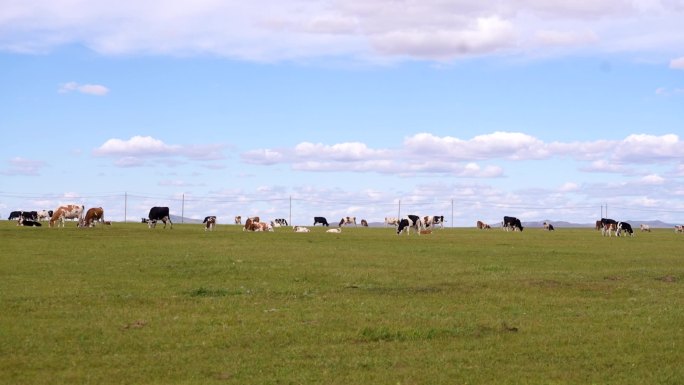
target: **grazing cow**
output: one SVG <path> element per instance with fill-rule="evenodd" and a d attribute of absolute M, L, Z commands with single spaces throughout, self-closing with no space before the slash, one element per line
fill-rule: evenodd
<path fill-rule="evenodd" d="M 205 224 L 205 231 L 213 231 L 214 228 L 216 223 L 216 216 L 206 216 L 203 221 L 203 224 Z"/>
<path fill-rule="evenodd" d="M 476 226 L 477 228 L 482 230 L 483 229 L 491 229 L 491 226 L 484 222 L 478 220 L 476 224 Z"/>
<path fill-rule="evenodd" d="M 394 217 L 385 217 L 385 226 L 391 225 L 398 226 L 400 221 L 398 218 Z"/>
<path fill-rule="evenodd" d="M 502 229 L 509 231 L 509 230 L 514 231 L 518 230 L 522 232 L 523 231 L 523 227 L 520 220 L 518 218 L 514 217 L 504 216 L 502 224 Z"/>
<path fill-rule="evenodd" d="M 80 227 L 94 227 L 96 221 L 104 222 L 104 210 L 100 207 L 95 208 L 90 208 L 86 213 L 83 220 L 80 224 Z"/>
<path fill-rule="evenodd" d="M 242 223 L 242 217 L 240 216 L 235 216 L 234 221 L 235 224 L 237 225 L 241 225 Z"/>
<path fill-rule="evenodd" d="M 170 218 L 170 213 L 168 207 L 152 207 L 149 212 L 148 217 L 147 223 L 149 228 L 155 228 L 157 221 L 161 220 L 164 224 L 164 228 L 166 228 L 167 222 L 170 224 L 170 228 L 173 229 L 173 224 Z"/>
<path fill-rule="evenodd" d="M 288 223 L 286 219 L 282 218 L 278 218 L 271 222 L 272 226 L 277 227 L 284 226 L 288 226 Z"/>
<path fill-rule="evenodd" d="M 401 219 L 398 226 L 397 231 L 397 235 L 399 235 L 405 230 L 408 235 L 410 235 L 410 228 L 413 227 L 418 235 L 420 235 L 420 231 L 425 230 L 425 226 L 423 220 L 419 216 L 415 215 L 409 215 L 406 217 Z"/>
<path fill-rule="evenodd" d="M 37 212 L 37 220 L 40 221 L 49 220 L 52 216 L 54 212 L 52 211 L 54 210 L 41 210 Z"/>
<path fill-rule="evenodd" d="M 335 229 L 330 229 L 325 232 L 327 233 L 341 233 L 342 231 L 342 229 L 340 228 L 333 228 Z"/>
<path fill-rule="evenodd" d="M 675 233 L 683 233 L 684 231 L 684 225 L 675 225 L 674 228 Z"/>
<path fill-rule="evenodd" d="M 310 232 L 310 229 L 306 228 L 308 227 L 298 226 L 293 226 L 293 231 L 299 233 L 306 233 Z"/>
<path fill-rule="evenodd" d="M 328 223 L 326 218 L 324 217 L 314 217 L 314 221 L 313 226 L 314 226 L 319 223 L 327 227 L 329 226 L 329 223 Z"/>
<path fill-rule="evenodd" d="M 148 223 L 148 218 L 141 217 L 141 223 Z"/>
<path fill-rule="evenodd" d="M 17 226 L 18 226 L 39 227 L 43 225 L 40 222 L 27 219 L 21 219 L 17 222 Z"/>
<path fill-rule="evenodd" d="M 601 222 L 602 235 L 605 236 L 611 236 L 611 232 L 617 230 L 617 221 L 607 218 L 601 218 L 600 222 Z"/>
<path fill-rule="evenodd" d="M 443 229 L 444 220 L 444 216 L 425 216 L 424 219 L 424 223 L 426 227 L 427 228 L 434 227 L 434 226 L 439 224 L 442 229 Z"/>
<path fill-rule="evenodd" d="M 595 223 L 595 230 L 603 230 L 604 224 L 603 225 L 602 220 L 597 220 Z"/>
<path fill-rule="evenodd" d="M 623 231 L 628 234 L 631 237 L 635 236 L 632 228 L 630 224 L 626 222 L 619 222 L 617 226 L 616 235 L 616 236 L 620 236 Z"/>
<path fill-rule="evenodd" d="M 555 230 L 553 225 L 547 222 L 544 222 L 543 225 L 544 229 L 545 229 L 549 231 L 553 231 Z"/>
<path fill-rule="evenodd" d="M 645 224 L 641 224 L 640 227 L 641 232 L 651 232 L 651 229 L 650 225 Z"/>
<path fill-rule="evenodd" d="M 361 223 L 362 227 L 368 227 L 368 223 L 365 219 L 361 219 Z"/>
<path fill-rule="evenodd" d="M 23 211 L 12 211 L 9 216 L 8 219 L 9 220 L 19 220 L 21 216 Z"/>
<path fill-rule="evenodd" d="M 49 222 L 49 226 L 53 227 L 58 220 L 59 222 L 56 227 L 64 227 L 64 223 L 65 219 L 80 219 L 83 214 L 84 206 L 82 205 L 69 204 L 60 206 L 55 210 Z"/>
<path fill-rule="evenodd" d="M 356 217 L 343 217 L 339 223 L 339 227 L 343 226 L 344 225 L 354 224 L 355 227 L 356 225 Z"/>

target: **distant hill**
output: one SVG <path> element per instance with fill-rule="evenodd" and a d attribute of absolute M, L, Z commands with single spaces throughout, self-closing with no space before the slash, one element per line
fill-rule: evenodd
<path fill-rule="evenodd" d="M 195 224 L 201 224 L 204 218 L 202 219 L 196 219 L 178 216 L 176 215 L 170 215 L 170 218 L 173 223 Z"/>

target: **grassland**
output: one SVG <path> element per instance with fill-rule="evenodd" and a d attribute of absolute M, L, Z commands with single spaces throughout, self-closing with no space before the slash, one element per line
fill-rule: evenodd
<path fill-rule="evenodd" d="M 521 233 L 467 229 L 444 229 L 427 236 L 397 237 L 391 229 L 345 228 L 342 234 L 326 234 L 319 228 L 308 234 L 295 234 L 281 227 L 274 233 L 245 233 L 235 226 L 219 226 L 214 233 L 205 233 L 199 225 L 176 225 L 173 230 L 149 229 L 143 224 L 128 223 L 90 229 L 21 228 L 3 220 L 0 227 L 0 384 L 536 384 L 684 384 L 684 236 L 662 229 L 630 239 L 606 238 L 590 229 L 559 229 L 552 233 L 530 228 Z"/>

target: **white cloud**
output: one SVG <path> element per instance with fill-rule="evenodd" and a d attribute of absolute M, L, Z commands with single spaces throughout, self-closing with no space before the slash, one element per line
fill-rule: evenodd
<path fill-rule="evenodd" d="M 148 136 L 134 136 L 127 140 L 115 138 L 109 139 L 99 147 L 93 150 L 93 155 L 99 157 L 111 157 L 118 158 L 114 164 L 120 167 L 137 167 L 147 165 L 146 159 L 163 157 L 168 158 L 180 157 L 194 160 L 211 161 L 223 158 L 223 146 L 219 145 L 170 145 L 165 143 L 161 140 Z M 170 166 L 176 165 L 180 162 L 172 159 L 167 159 L 163 162 Z M 212 167 L 217 168 L 216 163 Z"/>
<path fill-rule="evenodd" d="M 91 84 L 84 84 L 82 85 L 75 82 L 69 82 L 61 85 L 58 91 L 60 93 L 64 93 L 77 92 L 85 94 L 99 96 L 103 96 L 109 93 L 109 89 L 103 85 Z"/>
<path fill-rule="evenodd" d="M 517 0 L 506 2 L 484 2 L 429 0 L 418 1 L 358 0 L 315 2 L 304 0 L 255 0 L 248 2 L 157 0 L 144 1 L 122 0 L 115 3 L 104 2 L 35 0 L 29 1 L 8 0 L 4 2 L 0 20 L 0 50 L 20 52 L 44 52 L 63 45 L 80 44 L 103 54 L 147 54 L 182 55 L 205 53 L 250 60 L 268 61 L 336 55 L 375 60 L 390 58 L 441 60 L 483 55 L 516 53 L 537 55 L 546 53 L 549 47 L 585 47 L 611 52 L 618 50 L 632 52 L 639 50 L 676 55 L 682 52 L 671 52 L 682 45 L 684 36 L 673 32 L 681 24 L 684 8 L 676 1 L 659 2 L 618 0 L 560 1 Z"/>
<path fill-rule="evenodd" d="M 641 178 L 641 182 L 644 184 L 651 185 L 661 185 L 665 183 L 665 178 L 662 177 L 656 174 L 651 174 L 645 176 Z"/>

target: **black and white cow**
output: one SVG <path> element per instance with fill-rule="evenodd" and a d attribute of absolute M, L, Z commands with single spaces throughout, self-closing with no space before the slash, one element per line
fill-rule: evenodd
<path fill-rule="evenodd" d="M 523 227 L 520 220 L 516 217 L 504 216 L 502 224 L 502 228 L 507 231 L 512 230 L 510 231 L 520 230 L 518 231 L 523 231 Z"/>
<path fill-rule="evenodd" d="M 166 228 L 167 220 L 170 225 L 170 228 L 173 229 L 173 224 L 170 218 L 169 207 L 152 207 L 149 212 L 147 222 L 149 228 L 155 228 L 157 221 L 161 220 L 164 224 L 164 228 Z"/>
<path fill-rule="evenodd" d="M 288 223 L 286 219 L 282 218 L 277 218 L 273 221 L 272 225 L 273 227 L 288 226 Z"/>
<path fill-rule="evenodd" d="M 12 211 L 9 216 L 8 219 L 9 220 L 19 220 L 22 214 L 22 211 Z"/>
<path fill-rule="evenodd" d="M 400 235 L 405 229 L 409 236 L 410 234 L 410 228 L 414 228 L 417 234 L 420 235 L 420 231 L 426 229 L 423 220 L 419 216 L 415 215 L 409 215 L 400 220 L 397 229 L 397 235 Z"/>
<path fill-rule="evenodd" d="M 327 226 L 329 226 L 329 223 L 328 223 L 326 218 L 324 217 L 314 217 L 314 221 L 313 226 L 314 226 L 319 223 L 322 225 Z"/>
<path fill-rule="evenodd" d="M 435 226 L 436 225 L 440 225 L 440 228 L 444 229 L 443 228 L 444 220 L 444 216 L 425 216 L 424 219 L 424 223 L 427 229 Z"/>
<path fill-rule="evenodd" d="M 606 218 L 601 218 L 600 223 L 601 221 L 601 231 L 603 236 L 609 236 L 609 238 L 612 234 L 612 231 L 617 231 L 617 228 L 618 222 L 612 219 Z"/>
<path fill-rule="evenodd" d="M 43 226 L 42 225 L 40 222 L 32 220 L 26 219 L 21 219 L 17 221 L 17 226 L 37 227 Z"/>
<path fill-rule="evenodd" d="M 342 218 L 339 223 L 339 227 L 343 226 L 344 225 L 348 225 L 352 224 L 355 226 L 357 226 L 356 221 L 356 217 L 351 217 L 347 216 Z"/>
<path fill-rule="evenodd" d="M 548 230 L 549 231 L 553 231 L 555 230 L 553 225 L 551 223 L 545 222 L 543 224 L 544 229 Z"/>
<path fill-rule="evenodd" d="M 52 217 L 54 213 L 53 210 L 41 210 L 37 212 L 37 220 L 39 221 L 48 220 Z"/>
<path fill-rule="evenodd" d="M 213 231 L 214 228 L 216 224 L 217 217 L 215 216 L 206 216 L 203 221 L 203 223 L 205 227 L 205 231 Z"/>
<path fill-rule="evenodd" d="M 616 235 L 616 236 L 620 236 L 622 232 L 628 233 L 630 237 L 634 237 L 634 232 L 630 224 L 626 222 L 618 222 L 617 226 Z"/>

